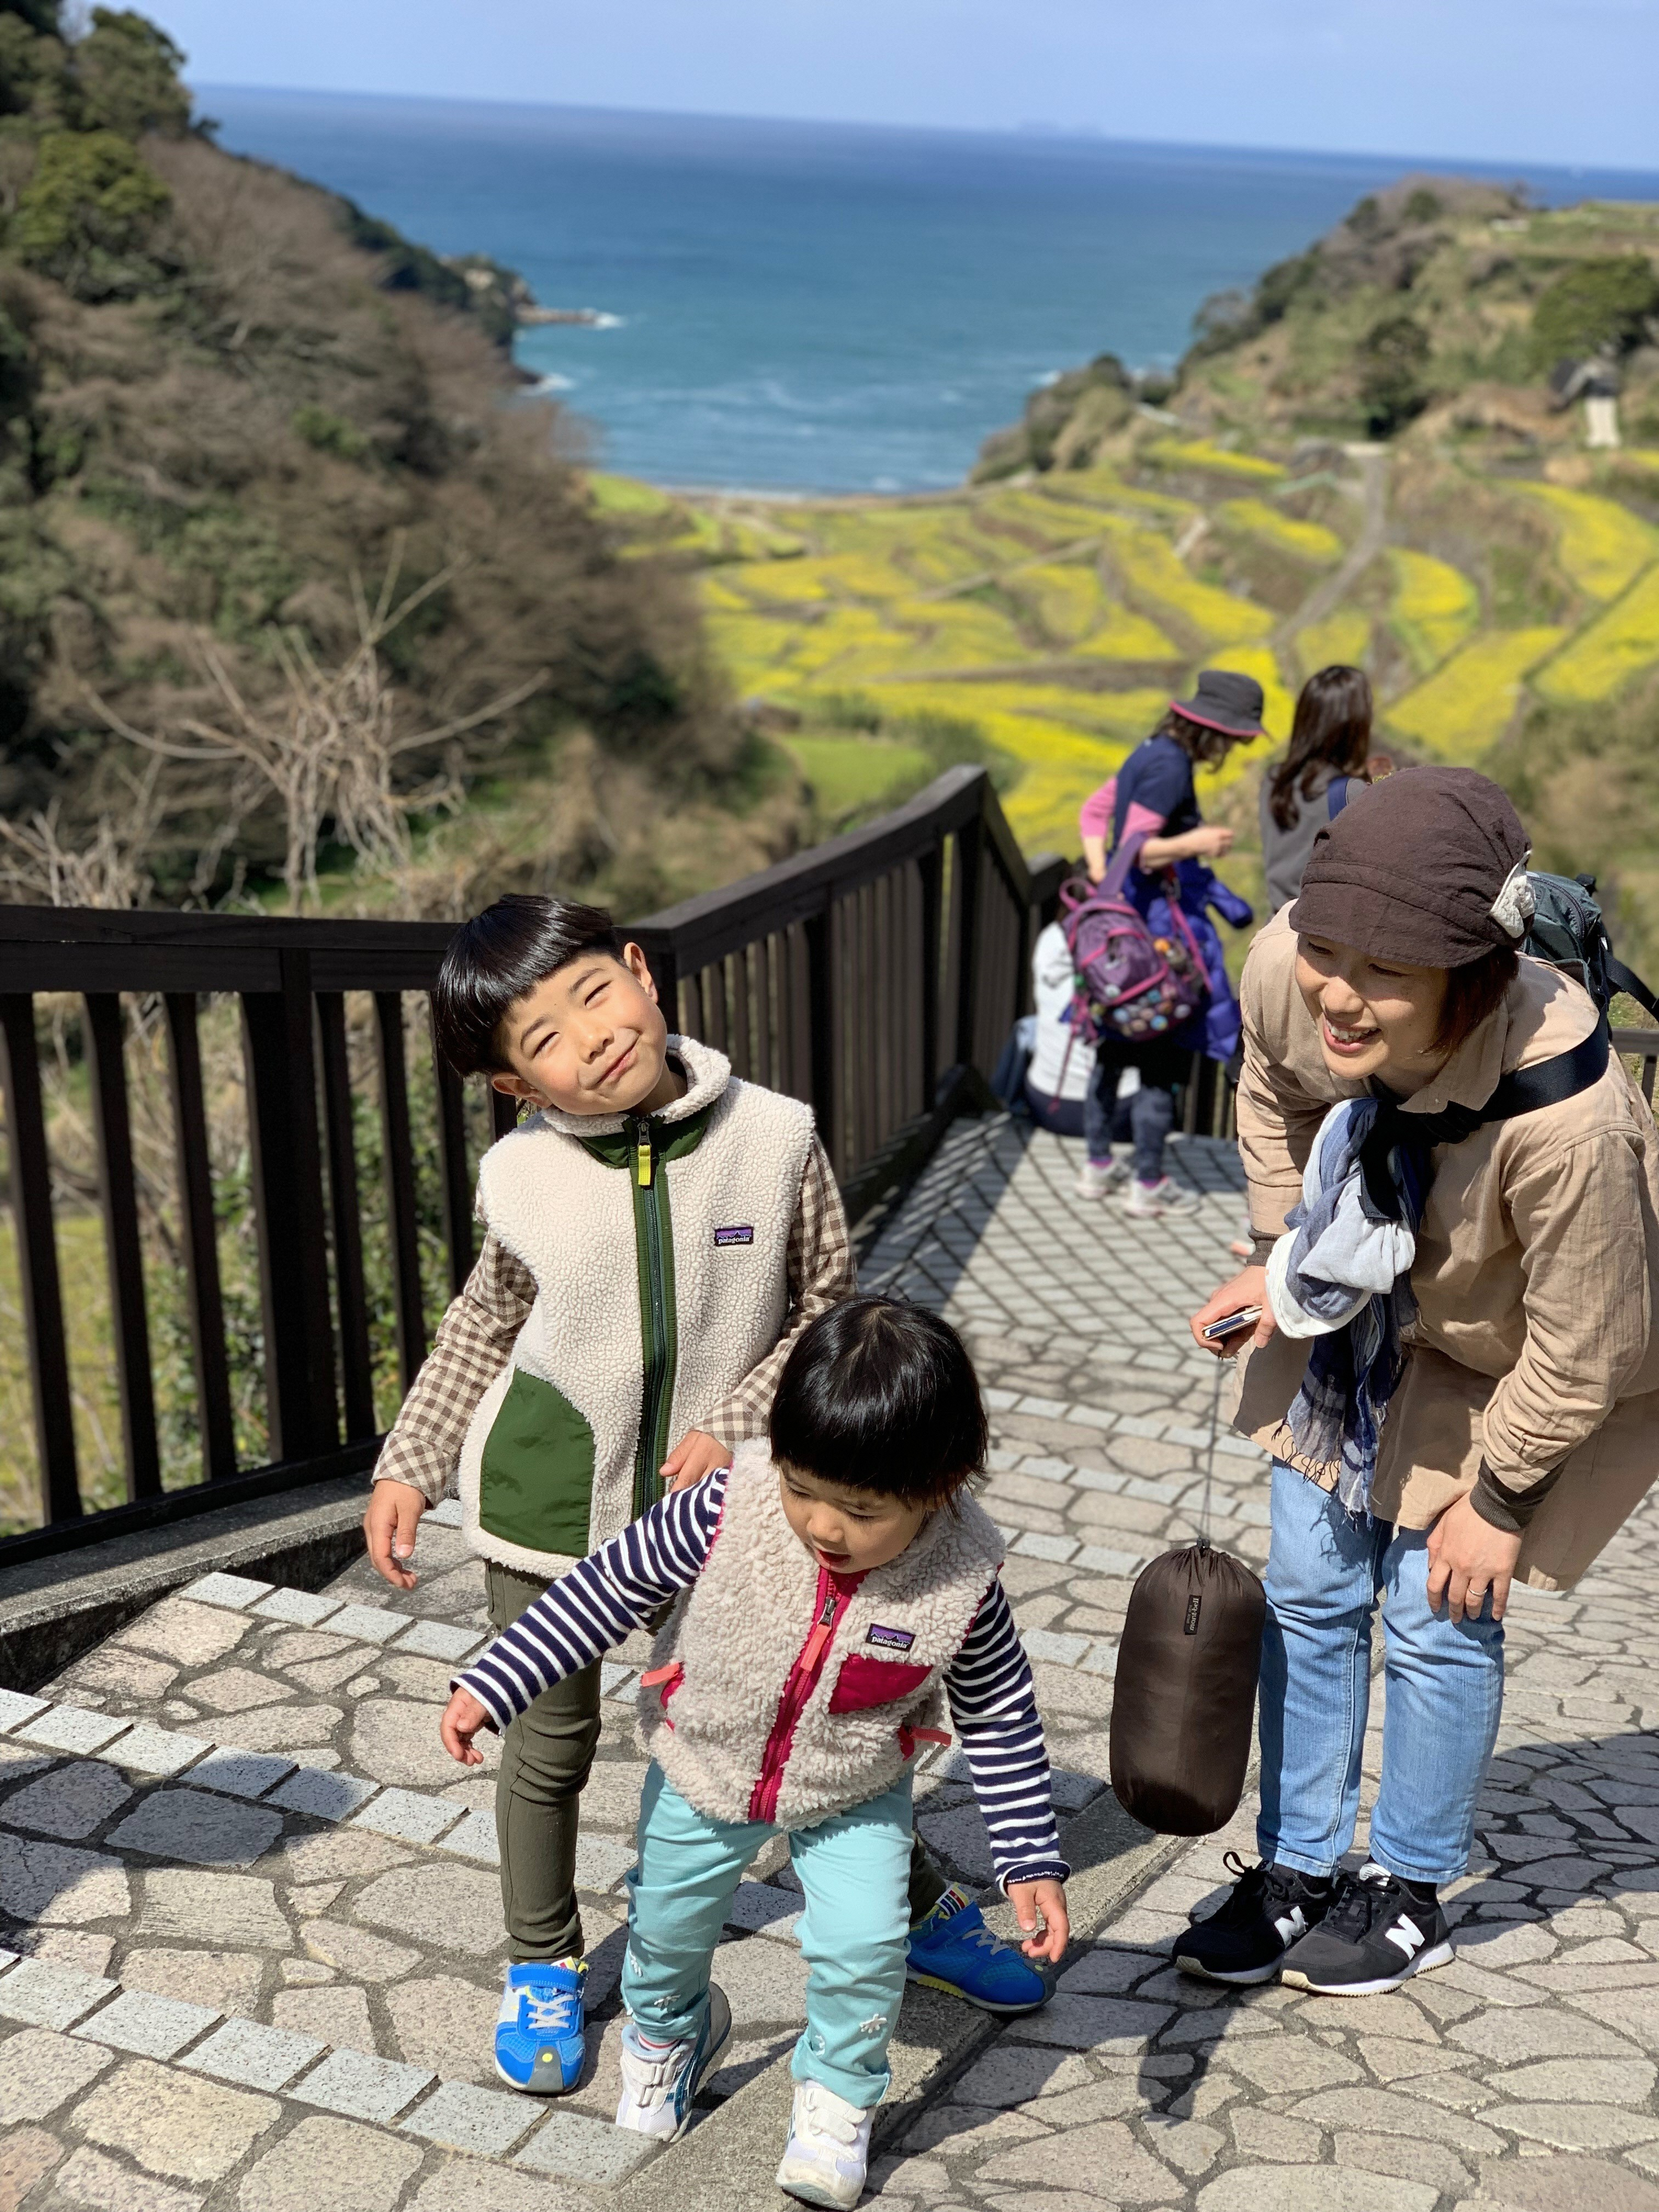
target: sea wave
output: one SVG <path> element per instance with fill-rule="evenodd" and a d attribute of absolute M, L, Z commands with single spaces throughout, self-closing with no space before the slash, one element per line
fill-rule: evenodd
<path fill-rule="evenodd" d="M 532 389 L 535 392 L 550 394 L 567 392 L 575 389 L 580 380 L 553 372 L 548 372 L 538 377 Z"/>

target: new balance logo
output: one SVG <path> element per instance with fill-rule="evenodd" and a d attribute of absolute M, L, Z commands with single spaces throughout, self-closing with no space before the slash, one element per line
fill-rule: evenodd
<path fill-rule="evenodd" d="M 1300 1906 L 1293 1906 L 1290 1912 L 1275 1919 L 1274 1927 L 1282 1942 L 1287 1946 L 1306 1930 L 1308 1923 Z"/>
<path fill-rule="evenodd" d="M 1401 1915 L 1386 1932 L 1384 1939 L 1400 1949 L 1408 1961 L 1413 1960 L 1426 1941 L 1426 1935 L 1407 1916 Z"/>

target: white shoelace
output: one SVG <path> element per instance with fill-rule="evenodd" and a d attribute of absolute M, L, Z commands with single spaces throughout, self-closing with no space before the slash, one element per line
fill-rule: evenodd
<path fill-rule="evenodd" d="M 562 1991 L 542 1995 L 531 1990 L 522 1992 L 526 2010 L 526 2023 L 532 2033 L 538 2036 L 563 2033 L 571 2024 L 569 2012 L 573 1993 Z"/>

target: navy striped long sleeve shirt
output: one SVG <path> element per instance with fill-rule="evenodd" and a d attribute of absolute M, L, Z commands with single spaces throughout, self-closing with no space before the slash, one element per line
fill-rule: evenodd
<path fill-rule="evenodd" d="M 502 1729 L 544 1690 L 595 1662 L 698 1577 L 713 1545 L 725 1495 L 726 1469 L 671 1494 L 558 1579 L 457 1679 Z M 1030 1670 L 1001 1583 L 994 1581 L 944 1680 L 952 1719 L 969 1764 L 999 1883 L 1066 1876 L 1053 1811 L 1049 1767 Z"/>

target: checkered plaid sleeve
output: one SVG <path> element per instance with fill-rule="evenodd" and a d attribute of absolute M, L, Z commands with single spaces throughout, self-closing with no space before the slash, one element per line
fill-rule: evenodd
<path fill-rule="evenodd" d="M 805 1167 L 786 1252 L 789 1309 L 783 1332 L 773 1350 L 710 1412 L 701 1425 L 728 1446 L 765 1432 L 773 1396 L 784 1364 L 799 1334 L 820 1314 L 854 1294 L 856 1288 L 855 1264 L 841 1195 L 822 1143 L 815 1138 Z"/>
<path fill-rule="evenodd" d="M 441 1498 L 455 1471 L 468 1426 L 483 1395 L 505 1364 L 537 1294 L 530 1269 L 488 1231 L 480 1256 L 463 1290 L 453 1301 L 383 1447 L 374 1471 L 374 1480 L 396 1480 L 420 1490 L 430 1504 Z"/>

